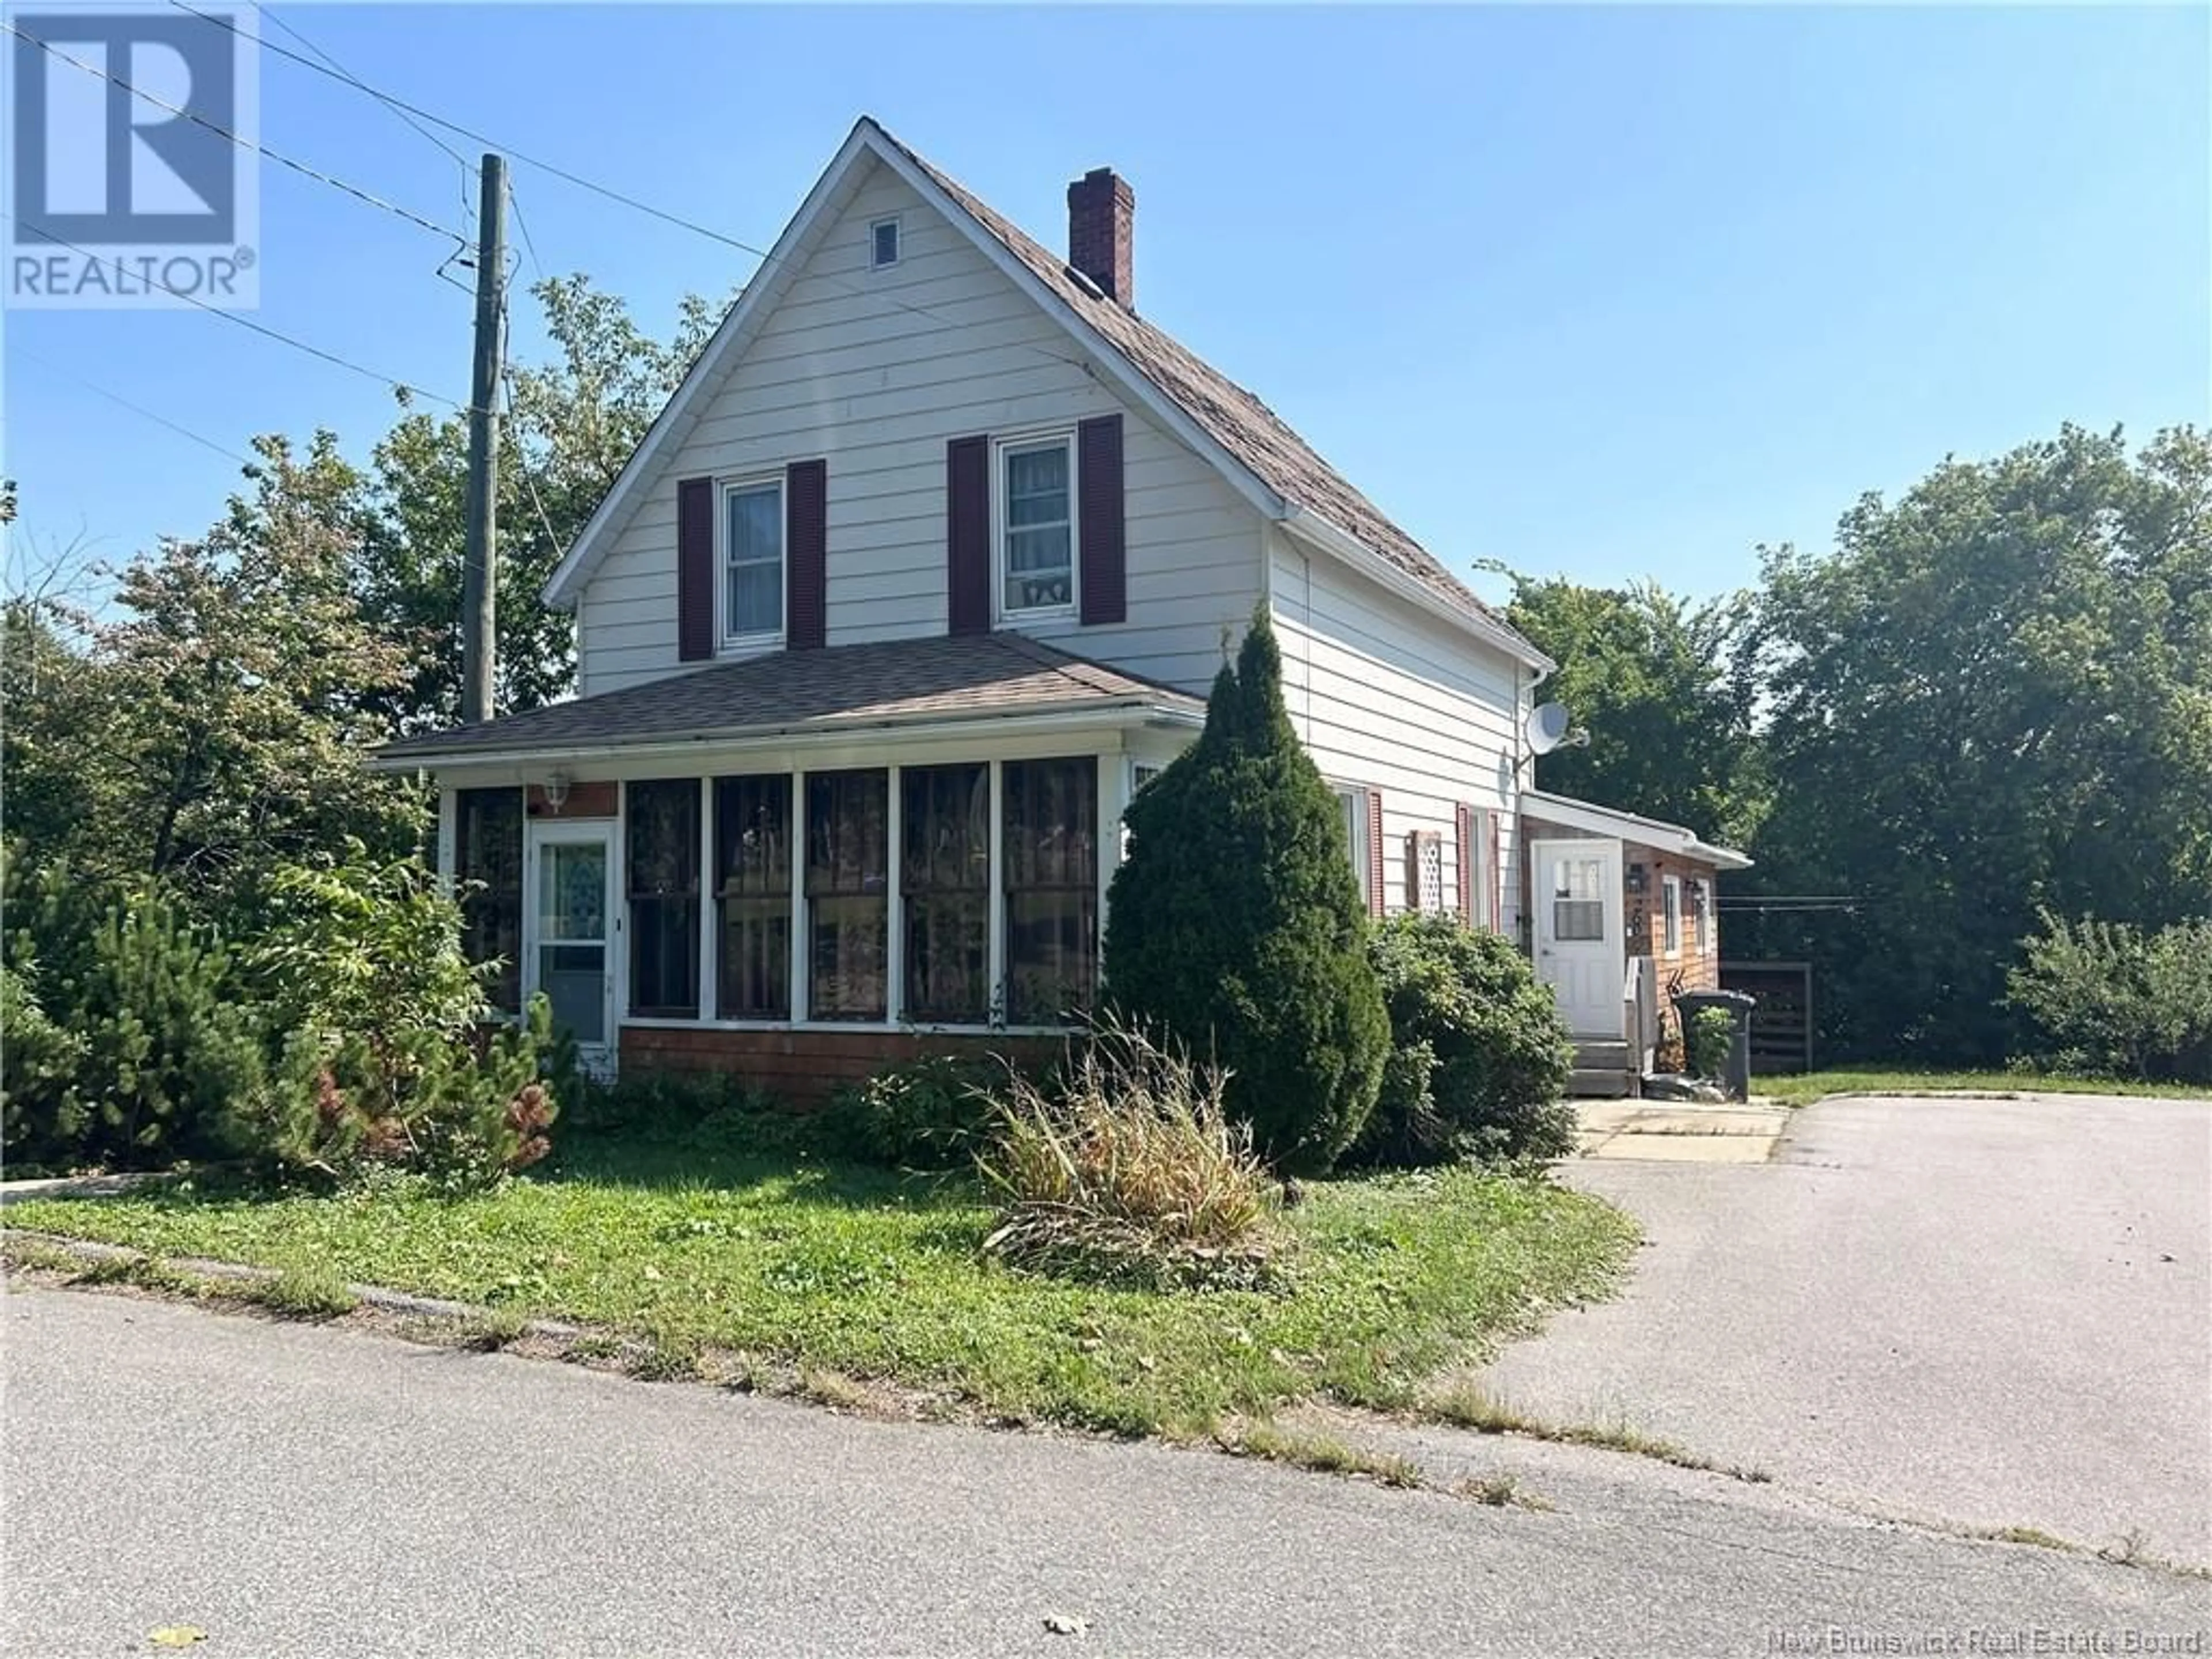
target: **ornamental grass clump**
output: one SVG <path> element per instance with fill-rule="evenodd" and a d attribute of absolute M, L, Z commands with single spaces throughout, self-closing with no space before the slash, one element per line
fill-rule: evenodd
<path fill-rule="evenodd" d="M 1227 1075 L 1109 1018 L 1071 1055 L 1056 1079 L 1045 1086 L 1011 1073 L 998 1104 L 998 1123 L 976 1163 L 988 1188 L 1002 1203 L 998 1224 L 984 1242 L 984 1251 L 1016 1267 L 1103 1283 L 1156 1288 L 1267 1288 L 1279 1280 L 1285 1238 L 1275 1219 L 1277 1182 L 1254 1152 L 1249 1127 L 1227 1116 L 1222 1100 Z"/>

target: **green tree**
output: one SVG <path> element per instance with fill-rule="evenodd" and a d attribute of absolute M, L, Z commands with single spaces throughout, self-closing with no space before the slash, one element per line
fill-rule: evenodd
<path fill-rule="evenodd" d="M 368 772 L 365 752 L 389 730 L 369 703 L 404 678 L 405 657 L 362 619 L 351 585 L 368 516 L 361 476 L 338 456 L 332 435 L 319 432 L 303 455 L 276 438 L 256 441 L 261 461 L 222 520 L 195 541 L 169 540 L 120 571 L 108 617 L 19 604 L 10 609 L 9 684 L 9 830 L 33 868 L 68 862 L 93 884 L 173 887 L 200 917 L 252 903 L 255 884 L 275 865 L 353 836 L 388 854 L 412 849 L 420 835 L 423 805 L 410 785 Z"/>
<path fill-rule="evenodd" d="M 1128 858 L 1113 877 L 1104 951 L 1108 997 L 1139 1024 L 1163 1030 L 1231 1071 L 1225 1097 L 1231 1114 L 1250 1123 L 1260 1150 L 1282 1167 L 1317 1171 L 1330 1167 L 1359 1133 L 1375 1103 L 1390 1035 L 1379 985 L 1364 951 L 1365 906 L 1350 862 L 1338 804 L 1296 736 L 1282 697 L 1279 651 L 1264 611 L 1255 617 L 1234 669 L 1225 665 L 1215 683 L 1202 737 L 1130 804 Z"/>
<path fill-rule="evenodd" d="M 574 618 L 542 605 L 540 592 L 727 309 L 689 295 L 672 339 L 662 344 L 636 327 L 622 301 L 594 290 L 583 275 L 543 281 L 533 289 L 556 355 L 550 365 L 516 368 L 509 376 L 500 475 L 495 707 L 503 713 L 537 708 L 567 693 L 574 679 Z M 365 549 L 359 584 L 364 607 L 377 629 L 413 650 L 408 680 L 377 703 L 404 730 L 449 726 L 459 718 L 460 606 L 468 426 L 465 416 L 406 410 L 377 447 L 373 461 L 380 512 Z"/>
<path fill-rule="evenodd" d="M 2042 910 L 2154 927 L 2204 914 L 2212 888 L 2212 442 L 2192 428 L 2165 432 L 2132 454 L 2118 432 L 2102 436 L 2074 427 L 1989 461 L 1948 460 L 1893 503 L 1869 495 L 1843 518 L 1832 554 L 1767 550 L 1761 628 L 1772 706 L 1768 744 L 1775 803 L 1755 848 L 1769 891 L 1846 894 L 1856 902 L 1850 915 L 1779 915 L 1730 927 L 1759 953 L 1813 959 L 1830 1052 L 1972 1063 L 2006 1059 L 2021 1033 L 2004 1000 L 2007 973 Z"/>
<path fill-rule="evenodd" d="M 1508 613 L 1513 624 L 1561 665 L 1540 693 L 1564 704 L 1590 736 L 1587 747 L 1560 749 L 1535 761 L 1534 776 L 1540 787 L 1695 828 L 1701 834 L 1738 842 L 1750 838 L 1763 805 L 1756 777 L 1750 682 L 1741 668 L 1753 610 L 1746 595 L 1693 605 L 1649 581 L 1619 589 L 1593 588 L 1563 580 L 1522 580 Z"/>

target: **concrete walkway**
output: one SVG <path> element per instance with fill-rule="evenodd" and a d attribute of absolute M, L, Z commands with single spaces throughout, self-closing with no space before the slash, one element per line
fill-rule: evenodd
<path fill-rule="evenodd" d="M 1578 1137 L 1583 1156 L 1603 1159 L 1708 1164 L 1755 1164 L 1766 1162 L 1789 1119 L 1789 1109 L 1781 1106 L 1701 1103 L 1639 1100 L 1589 1101 L 1577 1104 Z"/>
<path fill-rule="evenodd" d="M 1795 1113 L 1771 1160 L 1673 1169 L 1611 1150 L 1667 1137 L 1621 1127 L 1595 1158 L 1568 1161 L 1561 1177 L 1626 1207 L 1647 1231 L 1634 1282 L 1620 1300 L 1555 1316 L 1542 1336 L 1508 1349 L 1481 1380 L 1501 1401 L 1555 1422 L 1629 1425 L 1720 1462 L 1763 1469 L 1781 1485 L 1878 1512 L 1987 1528 L 2031 1528 L 2103 1547 L 2137 1534 L 2143 1550 L 2197 1565 L 2212 1562 L 2212 1102 L 2028 1095 L 2011 1099 L 1833 1097 Z M 1684 1146 L 1759 1143 L 1757 1135 L 1680 1136 Z"/>

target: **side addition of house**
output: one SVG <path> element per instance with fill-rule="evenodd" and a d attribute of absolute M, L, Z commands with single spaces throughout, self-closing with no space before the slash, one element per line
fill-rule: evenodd
<path fill-rule="evenodd" d="M 576 700 L 391 744 L 381 764 L 433 774 L 441 793 L 441 865 L 467 881 L 471 950 L 511 964 L 501 993 L 511 1006 L 538 991 L 599 1063 L 732 1067 L 800 1097 L 928 1046 L 1060 1027 L 1096 991 L 1102 910 L 1128 797 L 1195 737 L 1208 684 L 1261 603 L 1279 629 L 1293 720 L 1344 803 L 1348 845 L 1374 909 L 1438 908 L 1518 936 L 1525 897 L 1516 826 L 1527 765 L 1520 735 L 1534 683 L 1553 665 L 1261 403 L 1142 317 L 1136 301 L 1133 190 L 1103 168 L 1069 185 L 1066 251 L 1052 252 L 866 118 L 841 148 L 547 586 L 546 599 L 576 614 L 580 679 Z"/>

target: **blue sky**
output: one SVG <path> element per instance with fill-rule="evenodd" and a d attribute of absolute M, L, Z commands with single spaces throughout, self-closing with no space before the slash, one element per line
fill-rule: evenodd
<path fill-rule="evenodd" d="M 1648 574 L 1697 594 L 1749 583 L 1761 540 L 1820 546 L 1861 491 L 1900 489 L 1948 453 L 1984 455 L 2075 422 L 2148 433 L 2212 410 L 2212 161 L 2207 9 L 1852 8 L 878 9 L 313 5 L 276 9 L 361 77 L 537 155 L 765 247 L 863 111 L 1054 246 L 1069 178 L 1110 163 L 1137 188 L 1137 286 L 1142 310 L 1266 398 L 1389 511 L 1457 568 L 1478 556 L 1603 583 Z M 364 456 L 392 412 L 380 387 L 201 313 L 15 313 L 5 318 L 7 459 L 34 542 L 86 538 L 107 558 L 208 523 L 236 479 L 229 462 L 87 390 L 88 380 L 236 450 L 255 432 L 331 427 Z M 456 398 L 466 392 L 471 300 L 434 274 L 450 244 L 271 165 L 263 167 L 263 324 Z M 585 270 L 660 331 L 686 290 L 724 294 L 749 273 L 747 257 L 518 166 L 515 191 L 543 269 Z M 270 57 L 262 66 L 262 140 L 447 224 L 470 222 L 456 164 L 368 98 Z M 538 345 L 526 309 L 517 354 Z"/>

